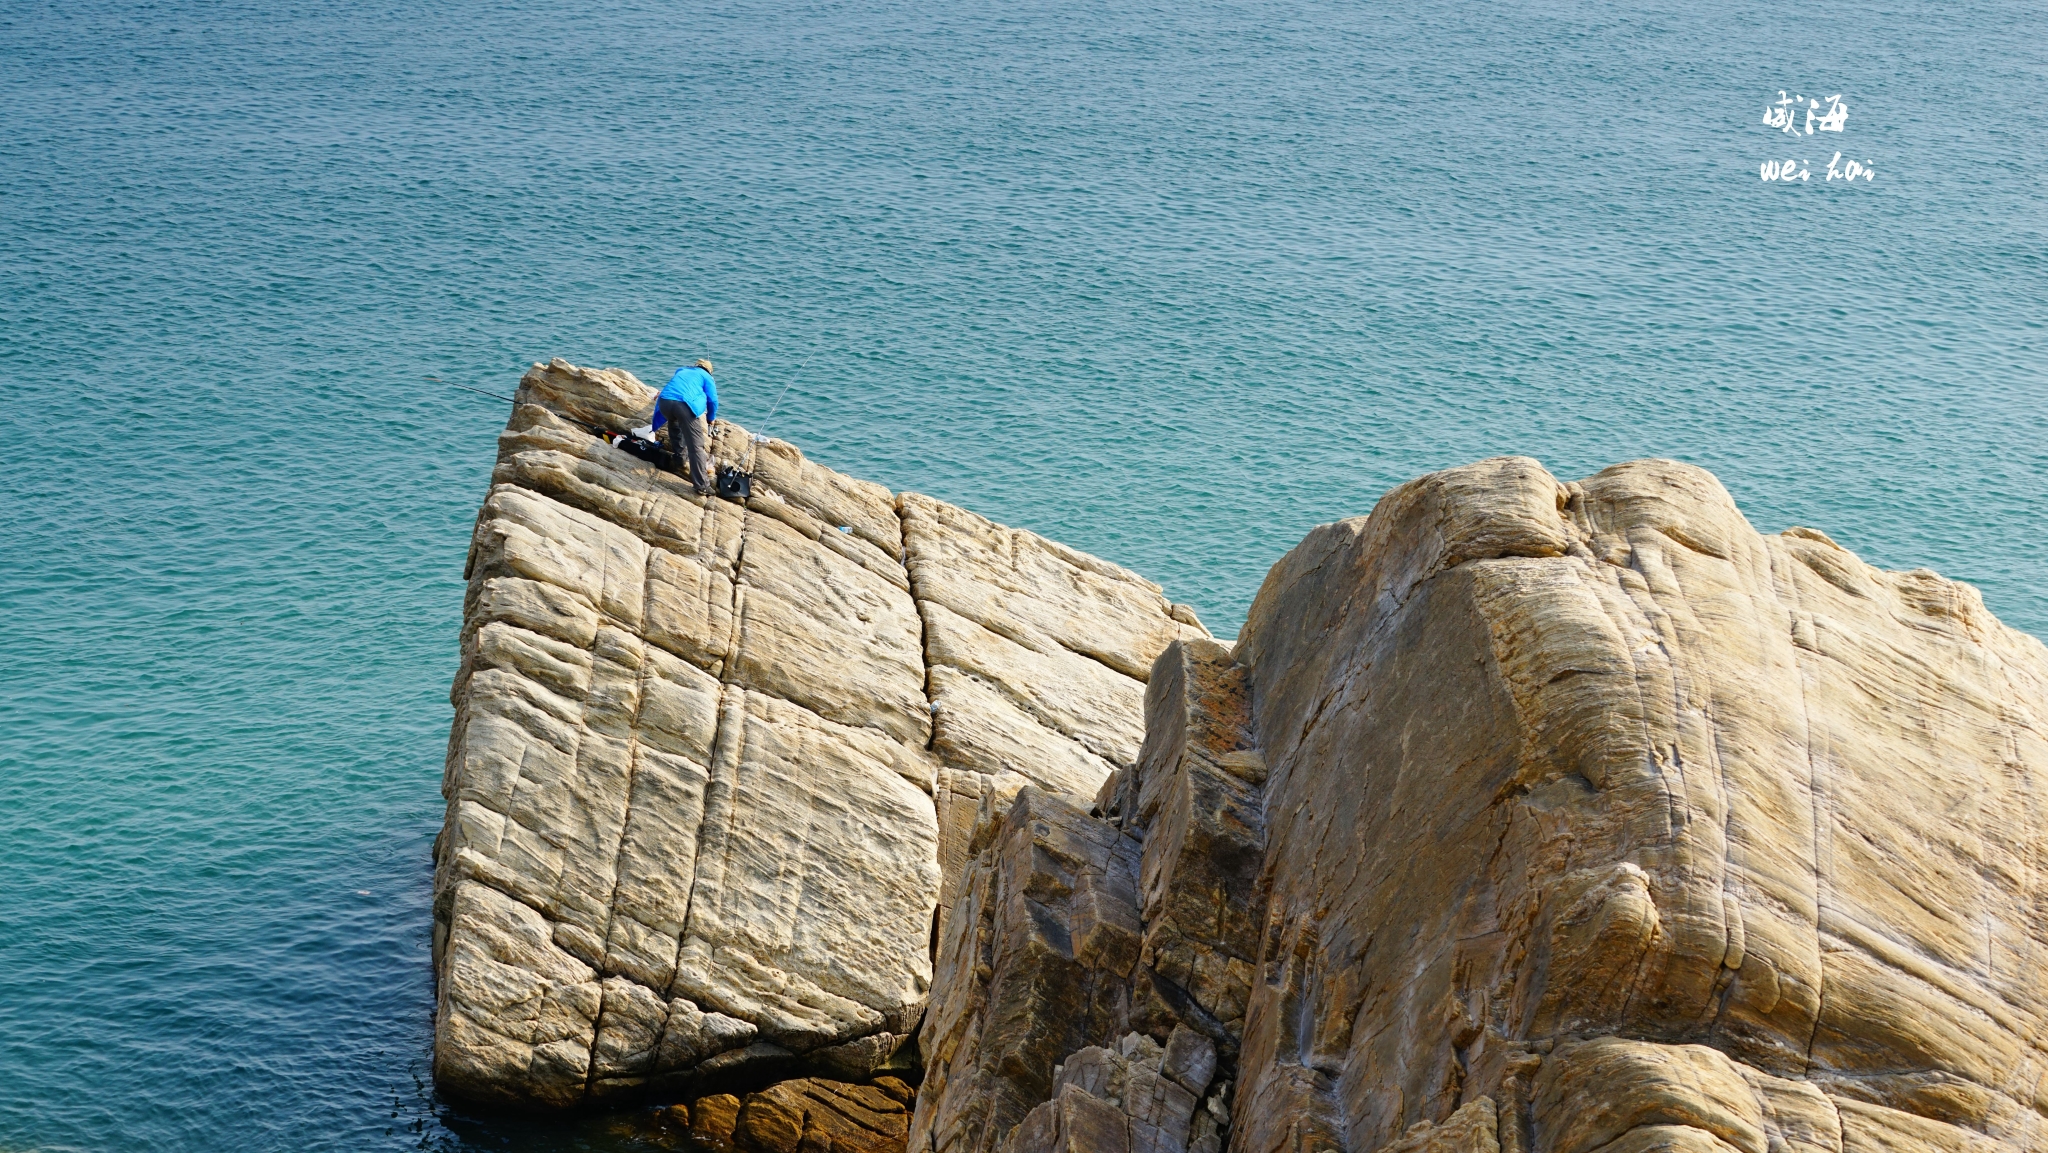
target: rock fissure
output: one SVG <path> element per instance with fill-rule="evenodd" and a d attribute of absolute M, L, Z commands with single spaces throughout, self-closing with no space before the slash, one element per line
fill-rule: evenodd
<path fill-rule="evenodd" d="M 929 751 L 935 749 L 938 733 L 937 714 L 940 708 L 932 682 L 932 662 L 930 656 L 930 639 L 922 610 L 917 613 L 918 627 L 917 648 L 923 672 L 922 683 L 928 714 L 932 719 L 930 735 L 926 739 L 925 748 Z M 906 584 L 914 603 L 921 603 L 924 599 L 920 594 L 916 577 L 907 561 L 910 551 L 909 528 L 904 516 L 900 499 L 891 505 L 896 519 L 900 543 L 905 559 L 901 564 Z"/>
<path fill-rule="evenodd" d="M 601 959 L 605 963 L 595 967 L 602 978 L 614 976 L 610 946 L 618 914 L 617 906 L 619 879 L 626 866 L 625 857 L 626 839 L 632 827 L 633 815 L 634 780 L 639 768 L 640 753 L 637 736 L 631 736 L 627 745 L 628 768 L 624 793 L 624 807 L 620 821 L 619 841 L 613 852 L 612 889 L 606 901 L 607 914 L 600 940 L 604 949 Z M 633 720 L 630 732 L 637 734 L 641 709 L 646 698 L 652 666 L 643 652 L 641 666 L 637 671 Z M 606 1012 L 602 998 L 598 1012 L 593 1021 L 591 1046 L 594 1055 L 599 1040 L 605 1034 Z M 586 1072 L 584 1094 L 588 1098 L 597 1074 L 597 1062 L 593 1058 Z M 652 596 L 643 591 L 643 603 Z M 646 577 L 643 571 L 642 584 L 646 589 Z M 658 1030 L 656 1037 L 657 1048 L 661 1034 Z"/>

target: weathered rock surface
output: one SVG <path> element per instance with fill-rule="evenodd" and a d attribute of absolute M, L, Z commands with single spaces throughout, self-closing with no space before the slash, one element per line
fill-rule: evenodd
<path fill-rule="evenodd" d="M 914 494 L 890 494 L 725 427 L 716 454 L 758 477 L 747 505 L 702 499 L 579 428 L 639 423 L 652 394 L 631 377 L 552 364 L 527 375 L 476 532 L 436 876 L 437 1080 L 458 1096 L 547 1107 L 657 1095 L 686 1103 L 656 1117 L 702 1149 L 1139 1153 L 1980 1153 L 2037 1147 L 2048 1115 L 2047 649 L 1992 619 L 1973 590 L 1926 572 L 1881 573 L 1811 529 L 1759 535 L 1709 474 L 1668 461 L 1636 461 L 1569 485 L 1519 457 L 1484 461 L 1397 487 L 1366 517 L 1320 526 L 1273 568 L 1234 649 L 1208 639 L 1190 614 L 1123 570 Z"/>
<path fill-rule="evenodd" d="M 1165 1048 L 1138 1032 L 1129 1033 L 1112 1048 L 1089 1046 L 1072 1054 L 1056 1069 L 1051 1098 L 1029 1111 L 999 1147 L 1005 1151 L 1050 1150 L 1123 1151 L 1138 1153 L 1191 1150 L 1214 1153 L 1221 1148 L 1219 1128 L 1227 1114 L 1215 1097 L 1206 1106 L 1201 1097 L 1214 1066 L 1215 1050 L 1211 1042 L 1183 1026 L 1175 1029 Z"/>
<path fill-rule="evenodd" d="M 743 1096 L 719 1092 L 653 1109 L 615 1113 L 604 1127 L 608 1135 L 620 1140 L 620 1148 L 676 1150 L 680 1153 L 901 1153 L 916 1090 L 899 1078 L 881 1075 L 865 1085 L 822 1078 L 800 1078 L 777 1083 Z"/>
<path fill-rule="evenodd" d="M 1112 565 L 916 494 L 899 495 L 819 466 L 788 445 L 721 423 L 713 456 L 755 473 L 746 505 L 694 496 L 686 483 L 601 442 L 587 426 L 624 429 L 647 419 L 654 392 L 624 372 L 582 370 L 558 360 L 524 377 L 474 536 L 446 776 L 447 820 L 436 848 L 434 955 L 439 984 L 434 1075 L 444 1091 L 469 1099 L 548 1108 L 660 1094 L 678 1098 L 697 1082 L 817 1073 L 857 1081 L 902 1062 L 927 998 L 943 881 L 963 868 L 976 817 L 1033 784 L 1085 798 L 1138 754 L 1146 671 L 1169 642 L 1207 634 L 1153 585 Z"/>
<path fill-rule="evenodd" d="M 700 1150 L 731 1150 L 740 1153 L 886 1153 L 903 1150 L 913 1092 L 899 1080 L 884 1078 L 879 1085 L 857 1085 L 812 1078 L 783 1081 L 741 1099 L 728 1094 L 701 1099 L 691 1110 L 690 1142 Z"/>
<path fill-rule="evenodd" d="M 927 1070 L 921 1096 L 937 1105 L 922 1112 L 915 1147 L 989 1149 L 1052 1089 L 1055 1065 L 1096 1038 L 1115 1035 L 1129 1016 L 1129 978 L 1141 948 L 1136 886 L 1139 844 L 1060 796 L 1027 787 L 998 827 L 1000 838 L 978 853 L 959 881 L 939 953 L 945 996 L 932 1004 L 919 1039 Z"/>
<path fill-rule="evenodd" d="M 978 828 L 971 861 L 954 882 L 952 914 L 939 947 L 937 985 L 919 1037 L 926 1077 L 909 1144 L 918 1150 L 1030 1153 L 1054 1149 L 1213 1150 L 1226 1117 L 1217 1053 L 1235 1054 L 1241 1035 L 1258 931 L 1253 902 L 1263 843 L 1259 796 L 1264 766 L 1250 745 L 1245 677 L 1223 645 L 1199 639 L 1170 644 L 1151 669 L 1146 699 L 1147 735 L 1137 762 L 1104 783 L 1094 817 L 1073 800 L 1033 788 L 1022 791 L 1006 814 Z"/>
<path fill-rule="evenodd" d="M 1525 459 L 1498 459 L 1429 476 L 1388 493 L 1370 516 L 1319 527 L 1272 570 L 1233 652 L 1199 640 L 1169 647 L 1150 676 L 1143 751 L 1104 785 L 1093 811 L 1032 791 L 974 833 L 921 1034 L 927 1079 L 909 1132 L 912 1150 L 1212 1149 L 1209 1117 L 1237 1153 L 1342 1149 L 1351 1153 L 1892 1153 L 2036 1148 L 2048 1107 L 2048 932 L 2041 861 L 2048 817 L 2048 650 L 1992 619 L 1973 590 L 1925 572 L 1881 573 L 1811 529 L 1758 535 L 1708 473 L 1666 461 L 1633 462 L 1566 485 Z M 1196 1038 L 1213 1047 L 1213 1066 L 1174 1055 Z"/>

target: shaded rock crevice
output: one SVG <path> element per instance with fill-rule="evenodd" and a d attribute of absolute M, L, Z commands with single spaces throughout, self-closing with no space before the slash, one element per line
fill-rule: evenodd
<path fill-rule="evenodd" d="M 1251 739 L 1242 672 L 1221 644 L 1198 638 L 1169 644 L 1147 678 L 1145 742 L 1136 760 L 1104 781 L 1093 808 L 1036 788 L 1023 789 L 1006 812 L 985 814 L 969 845 L 974 857 L 955 883 L 952 918 L 941 944 L 932 1000 L 920 1038 L 927 1078 L 909 1136 L 912 1150 L 1034 1152 L 1043 1149 L 1219 1150 L 1228 1121 L 1228 1095 L 1256 953 L 1258 918 L 1253 904 L 1263 845 L 1259 798 L 1265 768 Z"/>

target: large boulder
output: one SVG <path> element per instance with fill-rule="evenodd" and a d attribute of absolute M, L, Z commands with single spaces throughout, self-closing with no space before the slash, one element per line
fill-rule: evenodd
<path fill-rule="evenodd" d="M 1234 650 L 1197 640 L 1169 646 L 1150 675 L 1142 752 L 1103 785 L 1092 814 L 1030 794 L 976 835 L 922 1034 L 928 1079 L 909 1132 L 919 1152 L 1214 1148 L 1219 1130 L 1236 1153 L 1797 1153 L 1954 1153 L 2037 1147 L 2048 1108 L 2048 1067 L 2037 1040 L 2048 1003 L 2048 932 L 2034 863 L 2048 834 L 2048 649 L 1992 619 L 1974 590 L 1927 572 L 1883 573 L 1810 528 L 1759 535 L 1707 472 L 1667 461 L 1639 461 L 1563 484 L 1533 461 L 1510 457 L 1437 473 L 1393 490 L 1369 516 L 1318 527 L 1271 571 Z M 1129 973 L 1087 960 L 1076 942 L 1107 910 L 1142 942 Z M 1194 1037 L 1214 1047 L 1206 1083 L 1164 1075 Z"/>
<path fill-rule="evenodd" d="M 2044 1104 L 2036 1020 L 2048 1006 L 2048 923 L 2034 913 L 2048 767 L 2048 651 L 1993 619 L 1974 590 L 1926 572 L 1882 573 L 1812 529 L 1761 536 L 1709 473 L 1669 461 L 1635 461 L 1566 485 L 1529 460 L 1509 457 L 1433 475 L 1391 491 L 1368 518 L 1319 528 L 1268 576 L 1240 642 L 1266 759 L 1270 889 L 1261 970 L 1248 1017 L 1233 1147 L 1251 1153 L 1309 1145 L 1371 1151 L 1484 1097 L 1497 1107 L 1502 1148 L 1584 1153 L 1602 1146 L 1944 1148 L 2036 1142 Z"/>
<path fill-rule="evenodd" d="M 755 476 L 746 503 L 694 496 L 688 483 L 614 448 L 596 434 L 644 422 L 655 394 L 624 371 L 582 369 L 558 360 L 525 374 L 475 530 L 444 789 L 448 817 L 436 847 L 434 959 L 439 983 L 434 1072 L 441 1089 L 463 1099 L 551 1109 L 814 1072 L 850 1080 L 901 1063 L 926 1003 L 942 893 L 964 866 L 975 821 L 1031 784 L 1086 800 L 1139 750 L 1146 671 L 1168 643 L 1207 634 L 1154 585 L 1110 564 L 916 494 L 899 494 L 819 466 L 790 445 L 720 422 L 712 455 Z"/>

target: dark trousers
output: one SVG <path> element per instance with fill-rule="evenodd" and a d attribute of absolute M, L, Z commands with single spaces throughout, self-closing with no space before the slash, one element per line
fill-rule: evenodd
<path fill-rule="evenodd" d="M 659 402 L 660 413 L 664 417 L 668 453 L 667 468 L 678 475 L 687 475 L 700 495 L 714 492 L 715 475 L 710 462 L 708 449 L 709 433 L 705 420 L 681 401 L 665 399 Z M 688 473 L 684 470 L 685 459 L 688 465 Z"/>

